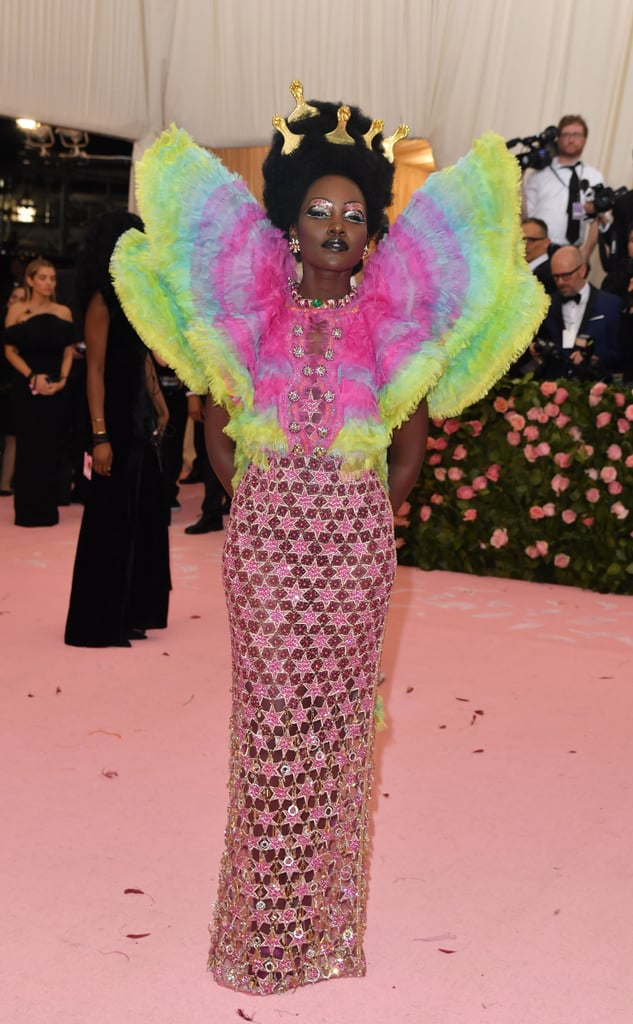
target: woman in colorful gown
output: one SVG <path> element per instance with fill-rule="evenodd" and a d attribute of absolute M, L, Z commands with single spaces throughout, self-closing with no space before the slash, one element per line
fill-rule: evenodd
<path fill-rule="evenodd" d="M 92 468 L 77 547 L 64 642 L 81 647 L 131 646 L 130 640 L 145 638 L 145 630 L 166 628 L 170 587 L 168 525 L 169 513 L 165 500 L 157 447 L 169 417 L 151 357 L 120 307 L 109 274 L 109 262 L 116 240 L 131 227 L 142 230 L 140 218 L 121 210 L 103 214 L 91 227 L 82 255 L 78 285 L 80 303 L 85 312 L 88 405 L 92 422 Z"/>
<path fill-rule="evenodd" d="M 139 168 L 139 200 L 147 232 L 124 235 L 112 261 L 118 293 L 137 330 L 197 393 L 207 392 L 206 437 L 216 474 L 234 493 L 223 558 L 223 576 L 231 630 L 233 670 L 228 820 L 208 966 L 219 983 L 262 995 L 333 977 L 364 974 L 362 941 L 366 918 L 368 821 L 377 679 L 386 612 L 394 571 L 393 511 L 403 502 L 419 471 L 425 446 L 427 408 L 434 417 L 454 414 L 483 394 L 526 346 L 542 316 L 546 300 L 523 260 L 518 214 L 518 171 L 501 138 L 488 134 L 458 166 L 429 178 L 370 256 L 367 246 L 380 232 L 391 197 L 393 148 L 404 127 L 389 138 L 357 109 L 304 99 L 301 83 L 292 83 L 296 106 L 289 119 L 273 118 L 276 131 L 264 168 L 264 211 L 239 179 L 177 129 L 163 133 Z M 365 260 L 363 279 L 357 290 L 350 281 Z"/>
<path fill-rule="evenodd" d="M 57 491 L 63 437 L 67 422 L 67 394 L 65 390 L 73 359 L 72 313 L 69 308 L 55 301 L 56 272 L 53 263 L 38 257 L 28 265 L 25 272 L 26 299 L 9 305 L 5 323 L 6 328 L 4 338 L 6 358 L 16 372 L 13 394 L 16 445 L 13 481 L 15 525 L 29 527 L 56 525 L 59 520 Z"/>

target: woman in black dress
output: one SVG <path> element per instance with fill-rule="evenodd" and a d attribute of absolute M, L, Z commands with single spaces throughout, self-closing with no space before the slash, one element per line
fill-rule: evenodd
<path fill-rule="evenodd" d="M 91 229 L 80 266 L 78 293 L 85 316 L 88 401 L 93 433 L 92 473 L 79 536 L 65 636 L 66 644 L 85 647 L 130 646 L 130 639 L 143 639 L 146 629 L 166 627 L 170 584 L 168 536 L 168 511 L 164 499 L 158 449 L 169 415 L 158 383 L 151 356 L 127 320 L 114 293 L 108 270 L 110 256 L 119 235 L 130 227 L 143 227 L 138 217 L 120 210 L 99 217 Z"/>
<path fill-rule="evenodd" d="M 72 314 L 67 306 L 58 304 L 55 299 L 56 272 L 50 261 L 39 258 L 29 264 L 25 273 L 26 298 L 11 305 L 6 316 L 5 347 L 6 360 L 17 370 L 13 394 L 16 440 L 16 456 L 13 480 L 15 524 L 26 527 L 51 526 L 58 523 L 57 482 L 61 446 L 67 411 L 65 387 L 72 363 Z"/>

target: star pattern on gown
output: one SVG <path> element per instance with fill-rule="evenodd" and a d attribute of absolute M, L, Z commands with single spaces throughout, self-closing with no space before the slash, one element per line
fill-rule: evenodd
<path fill-rule="evenodd" d="M 394 557 L 391 524 L 385 493 L 373 474 L 341 475 L 337 459 L 270 455 L 268 470 L 249 469 L 234 498 L 223 560 L 235 665 L 229 824 L 220 875 L 218 908 L 209 963 L 218 979 L 243 990 L 264 994 L 336 974 L 356 976 L 365 972 L 361 948 L 365 900 L 362 864 L 369 843 L 366 830 L 373 710 L 385 610 L 393 578 Z M 261 515 L 261 508 L 278 508 L 276 515 Z M 257 500 L 249 501 L 248 488 L 251 483 Z"/>

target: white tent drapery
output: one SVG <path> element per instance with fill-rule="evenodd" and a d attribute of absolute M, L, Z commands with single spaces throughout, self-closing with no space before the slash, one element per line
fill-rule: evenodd
<path fill-rule="evenodd" d="M 384 118 L 387 131 L 403 120 L 410 124 L 413 136 L 429 138 L 439 167 L 453 162 L 470 147 L 473 137 L 490 127 L 506 138 L 534 134 L 566 113 L 581 113 L 591 125 L 586 159 L 601 168 L 612 186 L 630 185 L 632 174 L 629 112 L 633 109 L 633 5 L 627 0 L 532 0 L 321 0 L 309 3 L 304 0 L 4 0 L 0 6 L 0 115 L 30 115 L 57 126 L 72 126 L 124 137 L 143 145 L 172 120 L 184 127 L 201 143 L 213 147 L 264 144 L 270 136 L 272 115 L 293 109 L 287 86 L 297 76 L 305 83 L 306 95 L 358 103 L 372 115 Z"/>

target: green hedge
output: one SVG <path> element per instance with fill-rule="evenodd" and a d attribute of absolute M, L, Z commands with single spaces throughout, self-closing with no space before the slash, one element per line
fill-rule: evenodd
<path fill-rule="evenodd" d="M 633 594 L 633 392 L 629 387 L 568 381 L 504 380 L 484 400 L 467 409 L 460 418 L 431 422 L 426 461 L 418 483 L 395 521 L 399 562 L 427 570 L 438 569 L 577 586 L 601 592 Z"/>

